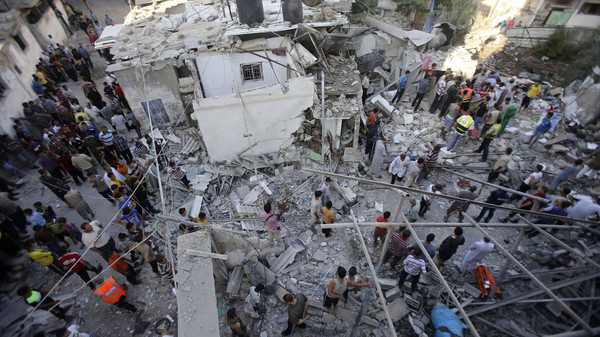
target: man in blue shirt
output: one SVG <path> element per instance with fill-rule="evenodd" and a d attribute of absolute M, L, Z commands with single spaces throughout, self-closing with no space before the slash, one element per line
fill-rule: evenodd
<path fill-rule="evenodd" d="M 566 164 L 560 167 L 560 171 L 556 177 L 552 182 L 550 186 L 550 191 L 556 191 L 559 185 L 567 180 L 572 177 L 576 176 L 579 171 L 580 171 L 582 167 L 583 161 L 582 159 L 576 159 L 573 165 Z"/>
<path fill-rule="evenodd" d="M 545 133 L 548 132 L 551 127 L 551 119 L 553 115 L 553 113 L 552 112 L 548 112 L 546 116 L 547 117 L 544 117 L 541 123 L 536 128 L 534 133 L 527 143 L 529 144 L 529 148 L 530 147 Z"/>
<path fill-rule="evenodd" d="M 145 227 L 145 223 L 143 217 L 138 213 L 136 209 L 124 208 L 122 210 L 123 216 L 118 220 L 116 222 L 124 225 L 128 223 L 132 223 L 139 229 Z"/>
<path fill-rule="evenodd" d="M 417 93 L 411 105 L 414 109 L 416 111 L 418 110 L 422 100 L 429 89 L 429 83 L 428 83 L 430 75 L 426 74 L 421 80 L 415 81 L 411 83 L 419 83 L 419 85 L 417 89 Z"/>
<path fill-rule="evenodd" d="M 410 71 L 407 70 L 404 75 L 400 78 L 398 82 L 397 91 L 390 104 L 394 104 L 396 102 L 398 102 L 399 103 L 402 96 L 405 90 L 405 89 Z"/>

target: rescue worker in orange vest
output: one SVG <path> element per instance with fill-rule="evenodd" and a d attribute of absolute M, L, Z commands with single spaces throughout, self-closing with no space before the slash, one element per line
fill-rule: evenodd
<path fill-rule="evenodd" d="M 123 284 L 113 277 L 111 276 L 105 280 L 102 284 L 98 286 L 94 292 L 102 301 L 108 304 L 113 304 L 121 308 L 130 312 L 136 312 L 137 308 L 133 305 L 127 302 L 126 301 L 126 294 L 127 286 L 123 282 Z"/>
<path fill-rule="evenodd" d="M 477 153 L 481 153 L 483 150 L 483 156 L 481 160 L 484 163 L 487 159 L 489 151 L 489 147 L 491 142 L 498 134 L 500 130 L 501 124 L 501 120 L 498 120 L 495 124 L 490 127 L 482 138 L 483 138 L 482 142 L 480 146 L 476 151 Z"/>
<path fill-rule="evenodd" d="M 474 91 L 473 90 L 466 82 L 462 82 L 460 86 L 465 88 L 460 91 L 461 98 L 462 96 L 462 102 L 460 108 L 465 111 L 469 111 L 469 108 Z"/>
<path fill-rule="evenodd" d="M 468 114 L 467 114 L 460 117 L 454 122 L 453 127 L 455 127 L 455 131 L 450 141 L 447 146 L 447 151 L 454 152 L 458 148 L 460 144 L 464 139 L 468 131 L 474 129 L 474 121 L 472 117 Z"/>

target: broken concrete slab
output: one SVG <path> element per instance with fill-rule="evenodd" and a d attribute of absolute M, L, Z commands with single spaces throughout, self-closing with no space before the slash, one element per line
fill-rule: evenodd
<path fill-rule="evenodd" d="M 233 268 L 235 269 L 230 273 L 226 291 L 227 294 L 232 297 L 238 297 L 243 275 L 243 268 L 238 266 L 238 267 Z"/>
<path fill-rule="evenodd" d="M 324 262 L 328 257 L 328 255 L 321 250 L 319 249 L 320 250 L 316 250 L 311 257 L 312 260 L 319 262 Z"/>
<path fill-rule="evenodd" d="M 398 298 L 391 302 L 387 304 L 388 311 L 393 322 L 397 322 L 408 314 L 410 310 L 402 298 Z M 379 312 L 376 316 L 377 320 L 383 321 L 385 320 L 385 316 L 383 312 Z"/>
<path fill-rule="evenodd" d="M 352 312 L 338 307 L 333 313 L 337 317 L 341 319 L 348 324 L 351 325 L 355 324 L 357 319 L 358 313 Z M 379 321 L 363 315 L 360 322 L 367 324 L 374 327 L 379 327 Z M 324 311 L 327 311 L 327 309 L 323 307 L 321 302 L 319 302 L 309 299 L 309 306 L 311 307 L 318 308 Z"/>
<path fill-rule="evenodd" d="M 292 247 L 290 247 L 285 250 L 276 260 L 271 266 L 270 268 L 273 273 L 277 275 L 278 274 L 286 267 L 293 262 L 295 257 L 297 253 L 297 250 Z"/>
<path fill-rule="evenodd" d="M 193 335 L 198 335 L 212 337 L 217 337 L 220 335 L 219 330 L 219 321 L 215 287 L 213 273 L 213 264 L 212 259 L 197 257 L 186 253 L 187 250 L 210 251 L 211 247 L 210 233 L 207 231 L 198 231 L 193 233 L 182 235 L 177 238 L 178 250 L 178 255 L 177 259 L 180 267 L 187 263 L 191 263 L 191 267 L 189 270 L 190 276 L 185 282 L 186 287 L 180 286 L 177 292 L 178 322 L 178 335 L 182 336 Z"/>

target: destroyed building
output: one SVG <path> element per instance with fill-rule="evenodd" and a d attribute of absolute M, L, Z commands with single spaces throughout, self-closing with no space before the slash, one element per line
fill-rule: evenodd
<path fill-rule="evenodd" d="M 368 15 L 362 24 L 350 24 L 345 14 L 351 11 L 351 1 L 171 0 L 138 3 L 128 14 L 111 50 L 115 62 L 106 69 L 117 77 L 134 114 L 151 136 L 167 144 L 159 156 L 184 168 L 191 183 L 188 190 L 157 167 L 147 174 L 162 211 L 150 225 L 157 252 L 165 255 L 175 271 L 174 281 L 150 279 L 129 296 L 147 311 L 131 316 L 109 308 L 111 324 L 101 324 L 101 335 L 154 335 L 168 329 L 176 336 L 231 336 L 225 313 L 234 307 L 249 331 L 258 336 L 280 336 L 288 321 L 285 293 L 307 295 L 309 320 L 306 329 L 294 329 L 294 336 L 480 336 L 594 335 L 600 333 L 598 290 L 600 245 L 592 239 L 599 234 L 596 219 L 575 220 L 551 215 L 547 217 L 567 222 L 553 225 L 533 224 L 541 215 L 537 208 L 549 200 L 516 190 L 537 163 L 544 164 L 543 185 L 548 185 L 561 167 L 597 149 L 599 139 L 589 128 L 576 134 L 567 130 L 572 125 L 593 125 L 597 119 L 598 69 L 586 81 L 564 90 L 564 101 L 576 101 L 566 108 L 565 119 L 554 134 L 542 137 L 534 148 L 523 145 L 563 90 L 547 83 L 548 96 L 533 99 L 530 110 L 516 116 L 502 137 L 490 145 L 490 161 L 480 161 L 475 137 L 465 140 L 464 152 L 441 151 L 437 167 L 427 179 L 412 186 L 389 184 L 387 172 L 394 157 L 404 153 L 414 160 L 426 157 L 436 145 L 446 146 L 439 133 L 444 121 L 427 111 L 435 95 L 435 82 L 448 69 L 469 78 L 479 62 L 472 50 L 453 43 L 456 29 L 451 23 L 434 23 L 431 33 L 405 27 L 384 16 Z M 397 285 L 401 267 L 383 263 L 391 232 L 401 228 L 411 232 L 410 245 L 424 249 L 420 240 L 433 233 L 438 246 L 458 225 L 464 228 L 465 245 L 441 268 L 427 255 L 427 276 L 421 276 L 417 291 Z M 334 310 L 323 308 L 323 296 L 338 267 L 356 267 L 360 276 L 373 287 L 358 289 Z M 515 223 L 481 223 L 472 216 L 486 206 L 495 209 L 499 220 L 518 206 L 485 204 L 486 196 L 497 189 L 531 199 L 536 209 L 518 214 Z M 368 113 L 376 109 L 386 143 L 380 179 L 367 172 L 364 143 Z M 313 220 L 309 210 L 315 191 L 321 189 L 325 177 L 330 177 L 335 223 L 311 228 Z M 472 243 L 489 237 L 496 247 L 475 273 L 460 273 L 459 268 Z M 464 222 L 441 221 L 451 202 L 466 201 L 455 196 L 470 186 L 481 186 L 484 193 L 471 202 Z M 269 242 L 262 213 L 267 202 L 280 214 L 281 244 Z M 418 89 L 415 85 L 432 63 L 437 63 L 426 98 L 416 112 L 410 104 Z M 65 300 L 76 307 L 83 323 L 90 313 L 103 316 L 89 293 L 76 298 L 70 293 Z M 500 186 L 485 181 L 496 160 L 509 147 L 516 149 L 506 171 L 499 175 Z M 245 301 L 251 286 L 265 284 L 266 315 L 256 311 Z M 419 204 L 423 196 L 431 197 L 431 211 L 411 223 L 405 215 L 413 196 Z M 596 179 L 570 181 L 574 193 L 593 195 L 600 192 Z M 391 104 L 399 78 L 409 69 L 408 86 L 400 102 Z M 37 311 L 27 316 L 27 324 L 61 324 Z M 375 226 L 388 228 L 387 240 L 377 248 L 373 236 Z M 181 220 L 180 209 L 185 209 L 191 220 L 205 212 L 208 224 Z M 366 103 L 362 102 L 363 89 L 361 83 L 366 73 L 372 73 Z M 393 12 L 396 1 L 379 1 L 379 9 Z M 391 223 L 374 222 L 388 210 Z M 333 228 L 332 238 L 322 238 L 321 229 Z M 7 309 L 3 309 L 10 321 L 21 322 Z M 431 192 L 433 184 L 443 185 L 442 192 Z M 185 233 L 187 225 L 199 227 L 196 232 Z M 518 78 L 519 85 L 529 85 L 531 81 Z M 526 229 L 541 234 L 529 238 Z M 486 68 L 495 66 L 494 61 L 486 60 Z"/>

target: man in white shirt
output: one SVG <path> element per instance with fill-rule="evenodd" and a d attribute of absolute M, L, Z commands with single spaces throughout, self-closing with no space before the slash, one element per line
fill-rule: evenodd
<path fill-rule="evenodd" d="M 406 176 L 407 180 L 405 182 L 405 186 L 409 186 L 408 187 L 412 186 L 415 182 L 418 174 L 421 168 L 424 164 L 424 158 L 420 158 L 416 161 L 410 161 L 408 164 L 406 171 Z"/>
<path fill-rule="evenodd" d="M 522 184 L 519 186 L 518 191 L 523 193 L 527 193 L 531 189 L 535 188 L 540 180 L 542 179 L 543 173 L 542 174 L 543 167 L 541 164 L 537 164 L 534 170 L 534 172 L 529 175 L 527 179 L 523 180 Z M 519 200 L 523 197 L 519 196 L 521 195 L 513 194 L 508 201 Z"/>
<path fill-rule="evenodd" d="M 311 230 L 315 233 L 316 233 L 315 224 L 320 224 L 321 222 L 320 212 L 321 208 L 322 207 L 320 198 L 322 194 L 321 190 L 316 190 L 314 194 L 314 198 L 311 200 L 310 211 L 310 215 L 312 219 Z"/>
<path fill-rule="evenodd" d="M 264 285 L 260 283 L 255 286 L 251 286 L 249 292 L 248 296 L 246 297 L 245 301 L 253 307 L 254 311 L 260 314 L 264 314 L 266 310 L 266 306 L 264 304 L 264 298 L 261 291 L 264 291 Z"/>
<path fill-rule="evenodd" d="M 411 159 L 403 153 L 395 158 L 391 163 L 388 170 L 388 174 L 392 175 L 391 184 L 395 184 L 396 178 L 398 181 L 402 181 L 406 172 L 406 170 Z"/>
<path fill-rule="evenodd" d="M 82 235 L 81 242 L 87 247 L 101 255 L 107 262 L 112 253 L 116 248 L 114 240 L 110 236 L 106 231 L 103 231 L 103 227 L 99 221 L 95 220 L 89 223 L 84 223 L 81 225 Z"/>
<path fill-rule="evenodd" d="M 420 207 L 418 215 L 422 217 L 423 217 L 426 212 L 430 209 L 431 202 L 433 199 L 433 197 L 428 195 L 422 195 L 422 198 L 420 202 Z M 439 194 L 443 187 L 439 184 L 432 184 L 428 187 L 427 191 L 431 193 L 437 193 Z"/>
<path fill-rule="evenodd" d="M 469 250 L 465 256 L 462 263 L 460 270 L 463 274 L 467 271 L 473 271 L 482 260 L 494 250 L 494 244 L 491 243 L 489 237 L 484 237 L 482 241 L 477 242 L 471 245 Z"/>
<path fill-rule="evenodd" d="M 569 198 L 575 204 L 568 211 L 569 217 L 577 219 L 585 219 L 590 216 L 596 214 L 597 217 L 600 217 L 600 206 L 599 204 L 600 200 L 600 196 L 593 197 L 582 195 L 575 195 Z"/>

